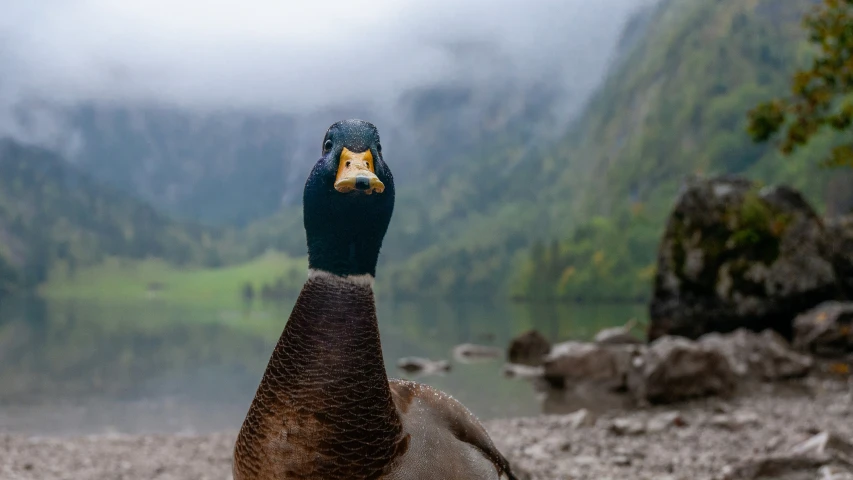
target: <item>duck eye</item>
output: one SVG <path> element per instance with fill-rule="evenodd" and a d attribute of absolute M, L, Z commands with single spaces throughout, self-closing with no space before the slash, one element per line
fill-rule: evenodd
<path fill-rule="evenodd" d="M 331 140 L 326 140 L 324 143 L 323 148 L 325 152 L 326 152 L 330 151 L 333 145 Z"/>
<path fill-rule="evenodd" d="M 377 143 L 376 148 L 377 152 L 380 153 L 382 152 L 382 148 L 381 143 Z"/>

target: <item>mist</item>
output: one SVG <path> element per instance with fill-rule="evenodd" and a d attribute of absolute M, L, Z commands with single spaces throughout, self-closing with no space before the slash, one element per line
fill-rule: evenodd
<path fill-rule="evenodd" d="M 250 0 L 237 4 L 196 0 L 129 2 L 101 0 L 44 0 L 6 4 L 0 26 L 2 76 L 0 80 L 0 135 L 66 143 L 73 148 L 80 140 L 62 135 L 62 120 L 49 116 L 51 109 L 86 103 L 114 105 L 155 105 L 202 111 L 227 109 L 305 113 L 342 105 L 365 105 L 378 109 L 392 108 L 402 93 L 414 88 L 438 85 L 474 84 L 478 85 L 546 83 L 576 95 L 593 89 L 604 69 L 628 15 L 647 0 L 556 1 L 475 0 L 462 3 L 450 1 L 380 0 L 289 2 Z"/>

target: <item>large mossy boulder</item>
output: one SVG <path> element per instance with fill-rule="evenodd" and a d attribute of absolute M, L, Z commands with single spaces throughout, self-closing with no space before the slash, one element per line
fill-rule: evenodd
<path fill-rule="evenodd" d="M 833 263 L 833 254 L 821 219 L 796 190 L 785 186 L 761 188 L 750 180 L 737 177 L 724 176 L 708 179 L 688 178 L 669 220 L 659 248 L 653 296 L 650 306 L 649 341 L 665 335 L 678 335 L 694 339 L 708 332 L 730 332 L 740 328 L 758 331 L 770 328 L 791 339 L 792 322 L 796 315 L 824 301 L 838 298 L 841 294 Z"/>

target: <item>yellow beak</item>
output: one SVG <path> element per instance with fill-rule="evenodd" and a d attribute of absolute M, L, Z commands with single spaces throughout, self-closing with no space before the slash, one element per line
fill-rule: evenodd
<path fill-rule="evenodd" d="M 338 191 L 342 193 L 346 193 L 356 190 L 360 190 L 369 195 L 374 192 L 381 193 L 384 191 L 384 185 L 375 174 L 374 164 L 374 160 L 369 149 L 361 153 L 355 153 L 344 147 L 340 155 L 339 166 L 334 187 Z"/>

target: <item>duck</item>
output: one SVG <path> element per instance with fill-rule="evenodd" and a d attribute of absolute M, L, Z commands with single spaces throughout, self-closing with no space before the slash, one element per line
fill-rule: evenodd
<path fill-rule="evenodd" d="M 303 220 L 308 250 L 308 275 L 269 361 L 234 444 L 232 475 L 234 480 L 335 479 L 364 480 L 518 480 L 506 458 L 501 454 L 476 416 L 459 401 L 438 389 L 412 381 L 389 378 L 385 370 L 373 288 L 379 254 L 394 208 L 395 187 L 392 173 L 383 156 L 378 129 L 369 121 L 350 119 L 333 123 L 323 137 L 321 156 L 310 171 L 303 192 Z"/>

